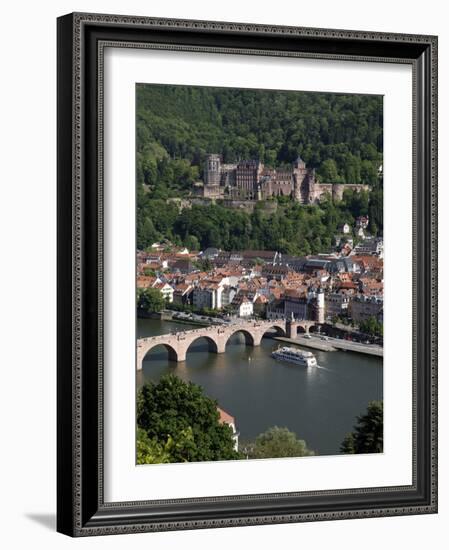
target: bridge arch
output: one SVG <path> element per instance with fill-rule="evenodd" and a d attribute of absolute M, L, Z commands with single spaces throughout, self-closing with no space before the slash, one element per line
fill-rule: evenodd
<path fill-rule="evenodd" d="M 208 344 L 209 350 L 215 353 L 219 352 L 217 343 L 215 339 L 210 336 L 206 335 L 198 335 L 197 337 L 193 338 L 187 346 L 186 349 L 186 354 L 187 354 L 191 347 L 193 345 L 200 340 L 206 340 Z"/>
<path fill-rule="evenodd" d="M 274 329 L 276 332 L 276 336 L 280 336 L 285 337 L 286 333 L 285 326 L 282 325 L 277 323 L 272 323 L 274 324 L 270 324 L 263 327 L 263 331 L 261 337 L 263 338 L 267 333 L 272 331 Z"/>
<path fill-rule="evenodd" d="M 156 342 L 152 345 L 150 345 L 142 350 L 140 354 L 141 356 L 141 362 L 143 365 L 143 362 L 150 352 L 154 350 L 159 347 L 163 347 L 168 353 L 168 357 L 170 361 L 178 362 L 178 351 L 172 346 L 168 343 Z"/>
<path fill-rule="evenodd" d="M 253 334 L 248 330 L 243 328 L 236 328 L 236 330 L 229 333 L 226 339 L 225 344 L 226 345 L 228 344 L 230 339 L 234 336 L 239 333 L 243 334 L 243 335 L 245 339 L 245 344 L 248 345 L 255 346 L 255 338 Z"/>

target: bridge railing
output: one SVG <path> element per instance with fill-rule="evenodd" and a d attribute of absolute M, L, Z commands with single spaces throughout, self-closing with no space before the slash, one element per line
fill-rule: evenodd
<path fill-rule="evenodd" d="M 154 341 L 158 339 L 163 339 L 169 337 L 177 337 L 183 335 L 189 335 L 209 333 L 220 333 L 229 331 L 233 329 L 257 328 L 265 326 L 270 327 L 277 325 L 282 325 L 286 323 L 285 321 L 279 322 L 275 322 L 271 320 L 263 320 L 257 321 L 251 320 L 253 321 L 243 321 L 230 324 L 209 326 L 188 330 L 172 332 L 160 335 L 139 338 L 138 341 L 142 343 L 147 342 Z"/>

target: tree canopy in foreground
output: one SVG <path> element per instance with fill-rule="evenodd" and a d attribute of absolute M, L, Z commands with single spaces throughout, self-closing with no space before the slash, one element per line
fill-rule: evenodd
<path fill-rule="evenodd" d="M 139 389 L 137 403 L 137 422 L 138 426 L 137 449 L 137 462 L 141 464 L 170 462 L 187 462 L 238 459 L 239 455 L 234 449 L 233 430 L 226 424 L 220 423 L 216 401 L 205 396 L 201 387 L 190 382 L 186 383 L 174 375 L 162 376 L 158 383 L 149 382 Z"/>
<path fill-rule="evenodd" d="M 296 434 L 284 427 L 279 427 L 275 426 L 270 428 L 262 434 L 258 435 L 254 443 L 249 444 L 243 451 L 249 459 L 295 457 L 312 456 L 315 454 L 312 450 L 308 449 L 305 441 L 297 438 Z"/>
<path fill-rule="evenodd" d="M 367 412 L 357 418 L 357 422 L 353 431 L 346 436 L 340 448 L 341 452 L 345 454 L 374 453 L 379 453 L 383 452 L 383 401 L 373 401 L 368 404 Z"/>

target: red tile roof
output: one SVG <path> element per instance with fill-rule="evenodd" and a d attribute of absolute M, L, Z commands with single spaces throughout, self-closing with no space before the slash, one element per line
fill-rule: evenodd
<path fill-rule="evenodd" d="M 235 418 L 225 411 L 219 407 L 217 407 L 220 417 L 219 419 L 222 424 L 234 424 L 235 427 Z"/>

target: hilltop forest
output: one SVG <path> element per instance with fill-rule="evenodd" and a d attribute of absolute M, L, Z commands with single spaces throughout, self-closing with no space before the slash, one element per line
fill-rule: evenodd
<path fill-rule="evenodd" d="M 298 254 L 318 253 L 328 249 L 340 223 L 352 223 L 358 215 L 370 215 L 371 234 L 382 234 L 382 182 L 378 170 L 382 162 L 382 96 L 377 96 L 259 90 L 140 84 L 136 90 L 137 245 L 143 249 L 162 237 L 196 250 L 212 245 L 226 249 L 276 249 L 285 253 Z M 225 163 L 258 157 L 265 165 L 277 167 L 289 164 L 300 154 L 308 166 L 314 167 L 319 181 L 331 183 L 365 183 L 371 185 L 373 192 L 357 194 L 347 190 L 342 201 L 334 203 L 329 200 L 313 206 L 301 206 L 281 196 L 276 212 L 271 209 L 268 216 L 261 203 L 252 214 L 226 208 L 222 205 L 198 206 L 180 211 L 177 206 L 166 202 L 170 198 L 188 196 L 194 182 L 202 178 L 202 168 L 207 153 L 220 153 Z"/>

